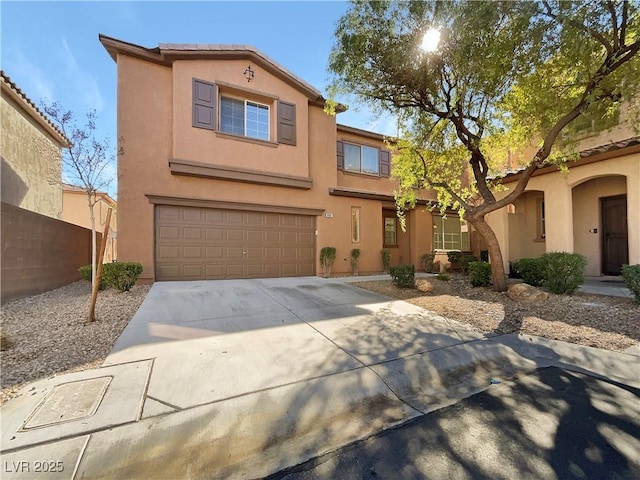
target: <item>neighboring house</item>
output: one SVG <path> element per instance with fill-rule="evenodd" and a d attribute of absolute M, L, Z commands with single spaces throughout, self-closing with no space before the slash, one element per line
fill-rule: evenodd
<path fill-rule="evenodd" d="M 62 210 L 61 169 L 61 149 L 69 146 L 69 142 L 36 106 L 11 80 L 4 72 L 0 72 L 1 99 L 1 140 L 0 144 L 1 168 L 1 201 L 33 212 L 60 219 Z"/>
<path fill-rule="evenodd" d="M 456 215 L 445 219 L 432 215 L 423 207 L 427 200 L 436 198 L 432 192 L 421 192 L 421 207 L 407 213 L 407 232 L 402 232 L 396 214 L 393 193 L 395 182 L 390 179 L 390 154 L 386 149 L 382 135 L 336 124 L 336 117 L 324 113 L 325 100 L 319 91 L 252 47 L 232 45 L 188 45 L 162 44 L 157 48 L 146 48 L 100 35 L 100 41 L 117 64 L 118 106 L 118 136 L 127 145 L 118 162 L 119 260 L 142 262 L 144 280 L 177 280 L 320 275 L 319 250 L 327 245 L 338 248 L 333 273 L 351 274 L 350 253 L 353 248 L 360 248 L 359 272 L 381 272 L 380 250 L 384 247 L 392 252 L 392 264 L 411 263 L 418 266 L 420 256 L 436 247 L 469 250 L 470 234 Z"/>
<path fill-rule="evenodd" d="M 565 174 L 550 166 L 539 169 L 530 180 L 524 194 L 513 204 L 486 217 L 498 237 L 506 264 L 524 257 L 536 257 L 546 252 L 561 251 L 580 253 L 587 258 L 586 274 L 591 276 L 619 275 L 622 264 L 640 264 L 640 166 L 640 139 L 631 127 L 631 120 L 627 110 L 622 109 L 615 125 L 590 126 L 578 141 L 580 159 L 569 164 L 569 172 Z M 520 175 L 517 170 L 508 174 L 501 182 L 512 189 Z M 475 247 L 476 252 L 485 248 L 478 237 Z"/>
<path fill-rule="evenodd" d="M 109 237 L 106 244 L 103 262 L 108 263 L 117 260 L 117 202 L 106 193 L 98 191 L 96 195 L 96 202 L 94 206 L 95 225 L 96 231 L 102 234 L 104 230 L 108 208 L 112 208 L 112 214 L 109 227 Z M 83 188 L 76 186 L 67 184 L 63 184 L 62 215 L 62 219 L 67 222 L 84 227 L 90 230 L 91 228 L 90 213 L 87 194 Z"/>

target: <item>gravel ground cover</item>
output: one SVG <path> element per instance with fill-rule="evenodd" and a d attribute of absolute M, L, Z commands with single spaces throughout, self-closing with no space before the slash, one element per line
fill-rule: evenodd
<path fill-rule="evenodd" d="M 435 278 L 428 279 L 434 287 L 432 293 L 424 293 L 414 289 L 399 289 L 389 281 L 364 281 L 351 284 L 393 298 L 405 300 L 442 316 L 465 323 L 484 333 L 525 333 L 587 346 L 619 351 L 627 349 L 640 341 L 640 307 L 630 299 L 580 293 L 569 296 L 550 294 L 546 301 L 538 303 L 526 303 L 512 300 L 505 294 L 481 287 L 473 288 L 465 275 L 452 275 L 450 281 L 442 281 Z"/>
<path fill-rule="evenodd" d="M 135 313 L 150 289 L 150 285 L 137 285 L 129 292 L 119 292 L 113 289 L 101 291 L 98 296 L 95 322 L 87 323 L 86 318 L 91 292 L 90 283 L 83 280 L 48 292 L 7 303 L 1 307 L 2 319 L 1 329 L 11 343 L 10 347 L 0 352 L 2 397 L 1 404 L 10 398 L 27 382 L 60 373 L 94 368 L 102 364 L 118 337 Z"/>

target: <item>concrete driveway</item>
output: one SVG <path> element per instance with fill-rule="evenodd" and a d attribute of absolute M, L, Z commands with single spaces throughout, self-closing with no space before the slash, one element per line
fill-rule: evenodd
<path fill-rule="evenodd" d="M 25 387 L 25 395 L 2 407 L 2 462 L 13 469 L 6 478 L 31 478 L 32 472 L 18 471 L 21 460 L 32 463 L 44 457 L 62 461 L 66 469 L 46 478 L 258 478 L 302 462 L 487 389 L 494 378 L 507 378 L 550 365 L 583 370 L 637 386 L 640 357 L 588 348 L 529 336 L 504 335 L 489 338 L 464 326 L 402 301 L 396 301 L 349 285 L 340 279 L 300 278 L 195 282 L 163 282 L 154 284 L 140 309 L 121 335 L 102 368 L 46 379 Z"/>

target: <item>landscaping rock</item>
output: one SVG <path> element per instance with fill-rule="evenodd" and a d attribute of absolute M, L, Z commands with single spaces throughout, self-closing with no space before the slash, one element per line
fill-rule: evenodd
<path fill-rule="evenodd" d="M 417 279 L 416 282 L 416 288 L 420 291 L 427 293 L 431 292 L 433 289 L 433 285 L 428 281 L 424 279 Z"/>
<path fill-rule="evenodd" d="M 543 302 L 549 297 L 548 293 L 530 285 L 523 283 L 509 285 L 508 292 L 509 298 L 515 301 L 530 302 Z"/>

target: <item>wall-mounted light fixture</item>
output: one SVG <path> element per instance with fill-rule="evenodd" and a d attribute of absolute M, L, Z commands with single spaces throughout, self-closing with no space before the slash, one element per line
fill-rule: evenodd
<path fill-rule="evenodd" d="M 254 78 L 255 72 L 252 70 L 250 65 L 245 69 L 244 74 L 247 79 L 248 83 L 249 82 Z"/>

